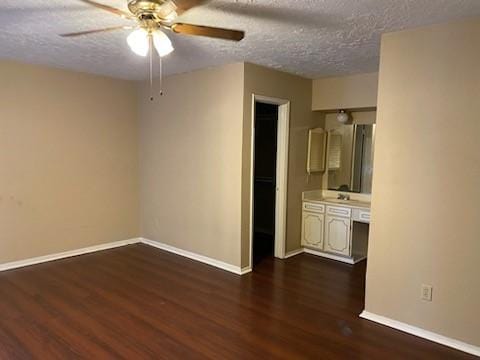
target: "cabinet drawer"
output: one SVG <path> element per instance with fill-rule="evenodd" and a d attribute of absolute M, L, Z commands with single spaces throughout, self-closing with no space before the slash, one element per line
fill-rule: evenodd
<path fill-rule="evenodd" d="M 366 223 L 370 223 L 370 211 L 368 210 L 354 209 L 353 213 L 352 218 L 354 221 Z"/>
<path fill-rule="evenodd" d="M 317 203 L 308 202 L 304 202 L 303 205 L 303 210 L 311 211 L 320 213 L 324 213 L 325 211 L 325 205 Z"/>
<path fill-rule="evenodd" d="M 327 206 L 327 214 L 329 215 L 343 217 L 350 218 L 351 216 L 351 210 L 350 208 L 338 207 L 331 206 Z"/>
<path fill-rule="evenodd" d="M 370 222 L 370 212 L 362 211 L 360 211 L 359 216 L 359 218 L 360 220 Z"/>

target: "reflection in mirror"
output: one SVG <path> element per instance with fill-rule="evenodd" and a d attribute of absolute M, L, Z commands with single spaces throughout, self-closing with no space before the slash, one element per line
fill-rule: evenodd
<path fill-rule="evenodd" d="M 307 173 L 309 174 L 317 172 L 323 172 L 325 169 L 325 157 L 326 137 L 326 133 L 324 129 L 320 128 L 316 128 L 314 129 L 310 129 L 308 133 L 308 146 L 307 169 Z"/>
<path fill-rule="evenodd" d="M 371 187 L 373 168 L 373 149 L 374 129 L 375 125 L 356 125 L 342 125 L 334 129 L 329 131 L 328 144 L 328 157 L 327 161 L 328 169 L 328 189 L 345 192 L 371 193 Z"/>

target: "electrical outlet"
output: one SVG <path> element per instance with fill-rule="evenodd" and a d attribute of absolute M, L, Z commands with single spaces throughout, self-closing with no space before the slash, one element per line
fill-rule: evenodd
<path fill-rule="evenodd" d="M 433 287 L 430 285 L 428 285 L 422 284 L 421 291 L 421 299 L 425 301 L 432 301 L 432 297 Z"/>

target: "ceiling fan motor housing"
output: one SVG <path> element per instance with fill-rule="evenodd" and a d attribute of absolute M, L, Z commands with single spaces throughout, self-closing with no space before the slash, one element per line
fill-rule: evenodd
<path fill-rule="evenodd" d="M 175 12 L 176 8 L 175 4 L 169 0 L 128 0 L 128 7 L 131 13 L 141 20 L 146 19 L 150 19 L 155 18 L 159 20 L 166 20 L 171 14 Z"/>

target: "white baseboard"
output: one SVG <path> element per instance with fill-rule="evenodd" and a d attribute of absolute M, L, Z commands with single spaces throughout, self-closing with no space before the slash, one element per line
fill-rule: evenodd
<path fill-rule="evenodd" d="M 151 246 L 173 253 L 234 273 L 238 275 L 243 275 L 252 271 L 251 267 L 246 267 L 242 268 L 211 258 L 197 254 L 158 242 L 142 238 L 134 238 L 131 239 L 107 243 L 79 249 L 32 258 L 0 264 L 0 272 L 57 260 L 81 255 L 115 248 L 138 243 L 142 243 Z"/>
<path fill-rule="evenodd" d="M 362 257 L 354 258 L 354 264 L 356 264 L 363 261 L 367 259 L 367 256 L 360 256 Z"/>
<path fill-rule="evenodd" d="M 395 320 L 379 315 L 365 311 L 360 314 L 360 317 L 398 330 L 450 347 L 480 357 L 480 347 L 473 345 L 454 339 L 432 332 Z"/>
<path fill-rule="evenodd" d="M 284 259 L 286 259 L 300 254 L 304 253 L 304 248 L 299 248 L 301 249 L 297 249 L 286 253 L 284 257 Z"/>
<path fill-rule="evenodd" d="M 0 264 L 0 272 L 14 269 L 18 268 L 52 261 L 71 257 L 90 253 L 105 250 L 124 246 L 134 244 L 140 242 L 140 238 L 134 238 L 132 239 L 124 240 L 107 243 L 88 247 L 59 253 L 16 261 Z"/>
<path fill-rule="evenodd" d="M 319 251 L 313 250 L 308 248 L 304 248 L 304 252 L 310 254 L 330 259 L 353 265 L 356 262 L 351 258 L 350 258 L 339 256 L 332 254 L 326 253 Z"/>
<path fill-rule="evenodd" d="M 241 268 L 241 267 L 229 264 L 209 257 L 201 255 L 185 250 L 166 244 L 160 242 L 147 239 L 141 238 L 140 242 L 144 244 L 148 245 L 182 256 L 216 267 L 220 269 L 225 270 L 238 275 L 243 275 L 251 271 L 250 267 Z"/>
<path fill-rule="evenodd" d="M 18 268 L 42 263 L 61 259 L 119 247 L 138 243 L 142 243 L 151 246 L 182 256 L 231 272 L 238 275 L 243 275 L 252 271 L 252 267 L 248 266 L 243 268 L 233 265 L 205 256 L 201 255 L 156 241 L 143 238 L 134 238 L 131 239 L 113 242 L 54 254 L 27 259 L 23 260 L 0 264 L 0 272 Z M 295 256 L 304 252 L 316 255 L 353 264 L 351 259 L 324 253 L 305 248 L 302 248 L 286 253 L 284 259 Z"/>
<path fill-rule="evenodd" d="M 242 268 L 241 271 L 240 275 L 244 275 L 248 273 L 252 272 L 252 268 L 249 266 Z"/>

